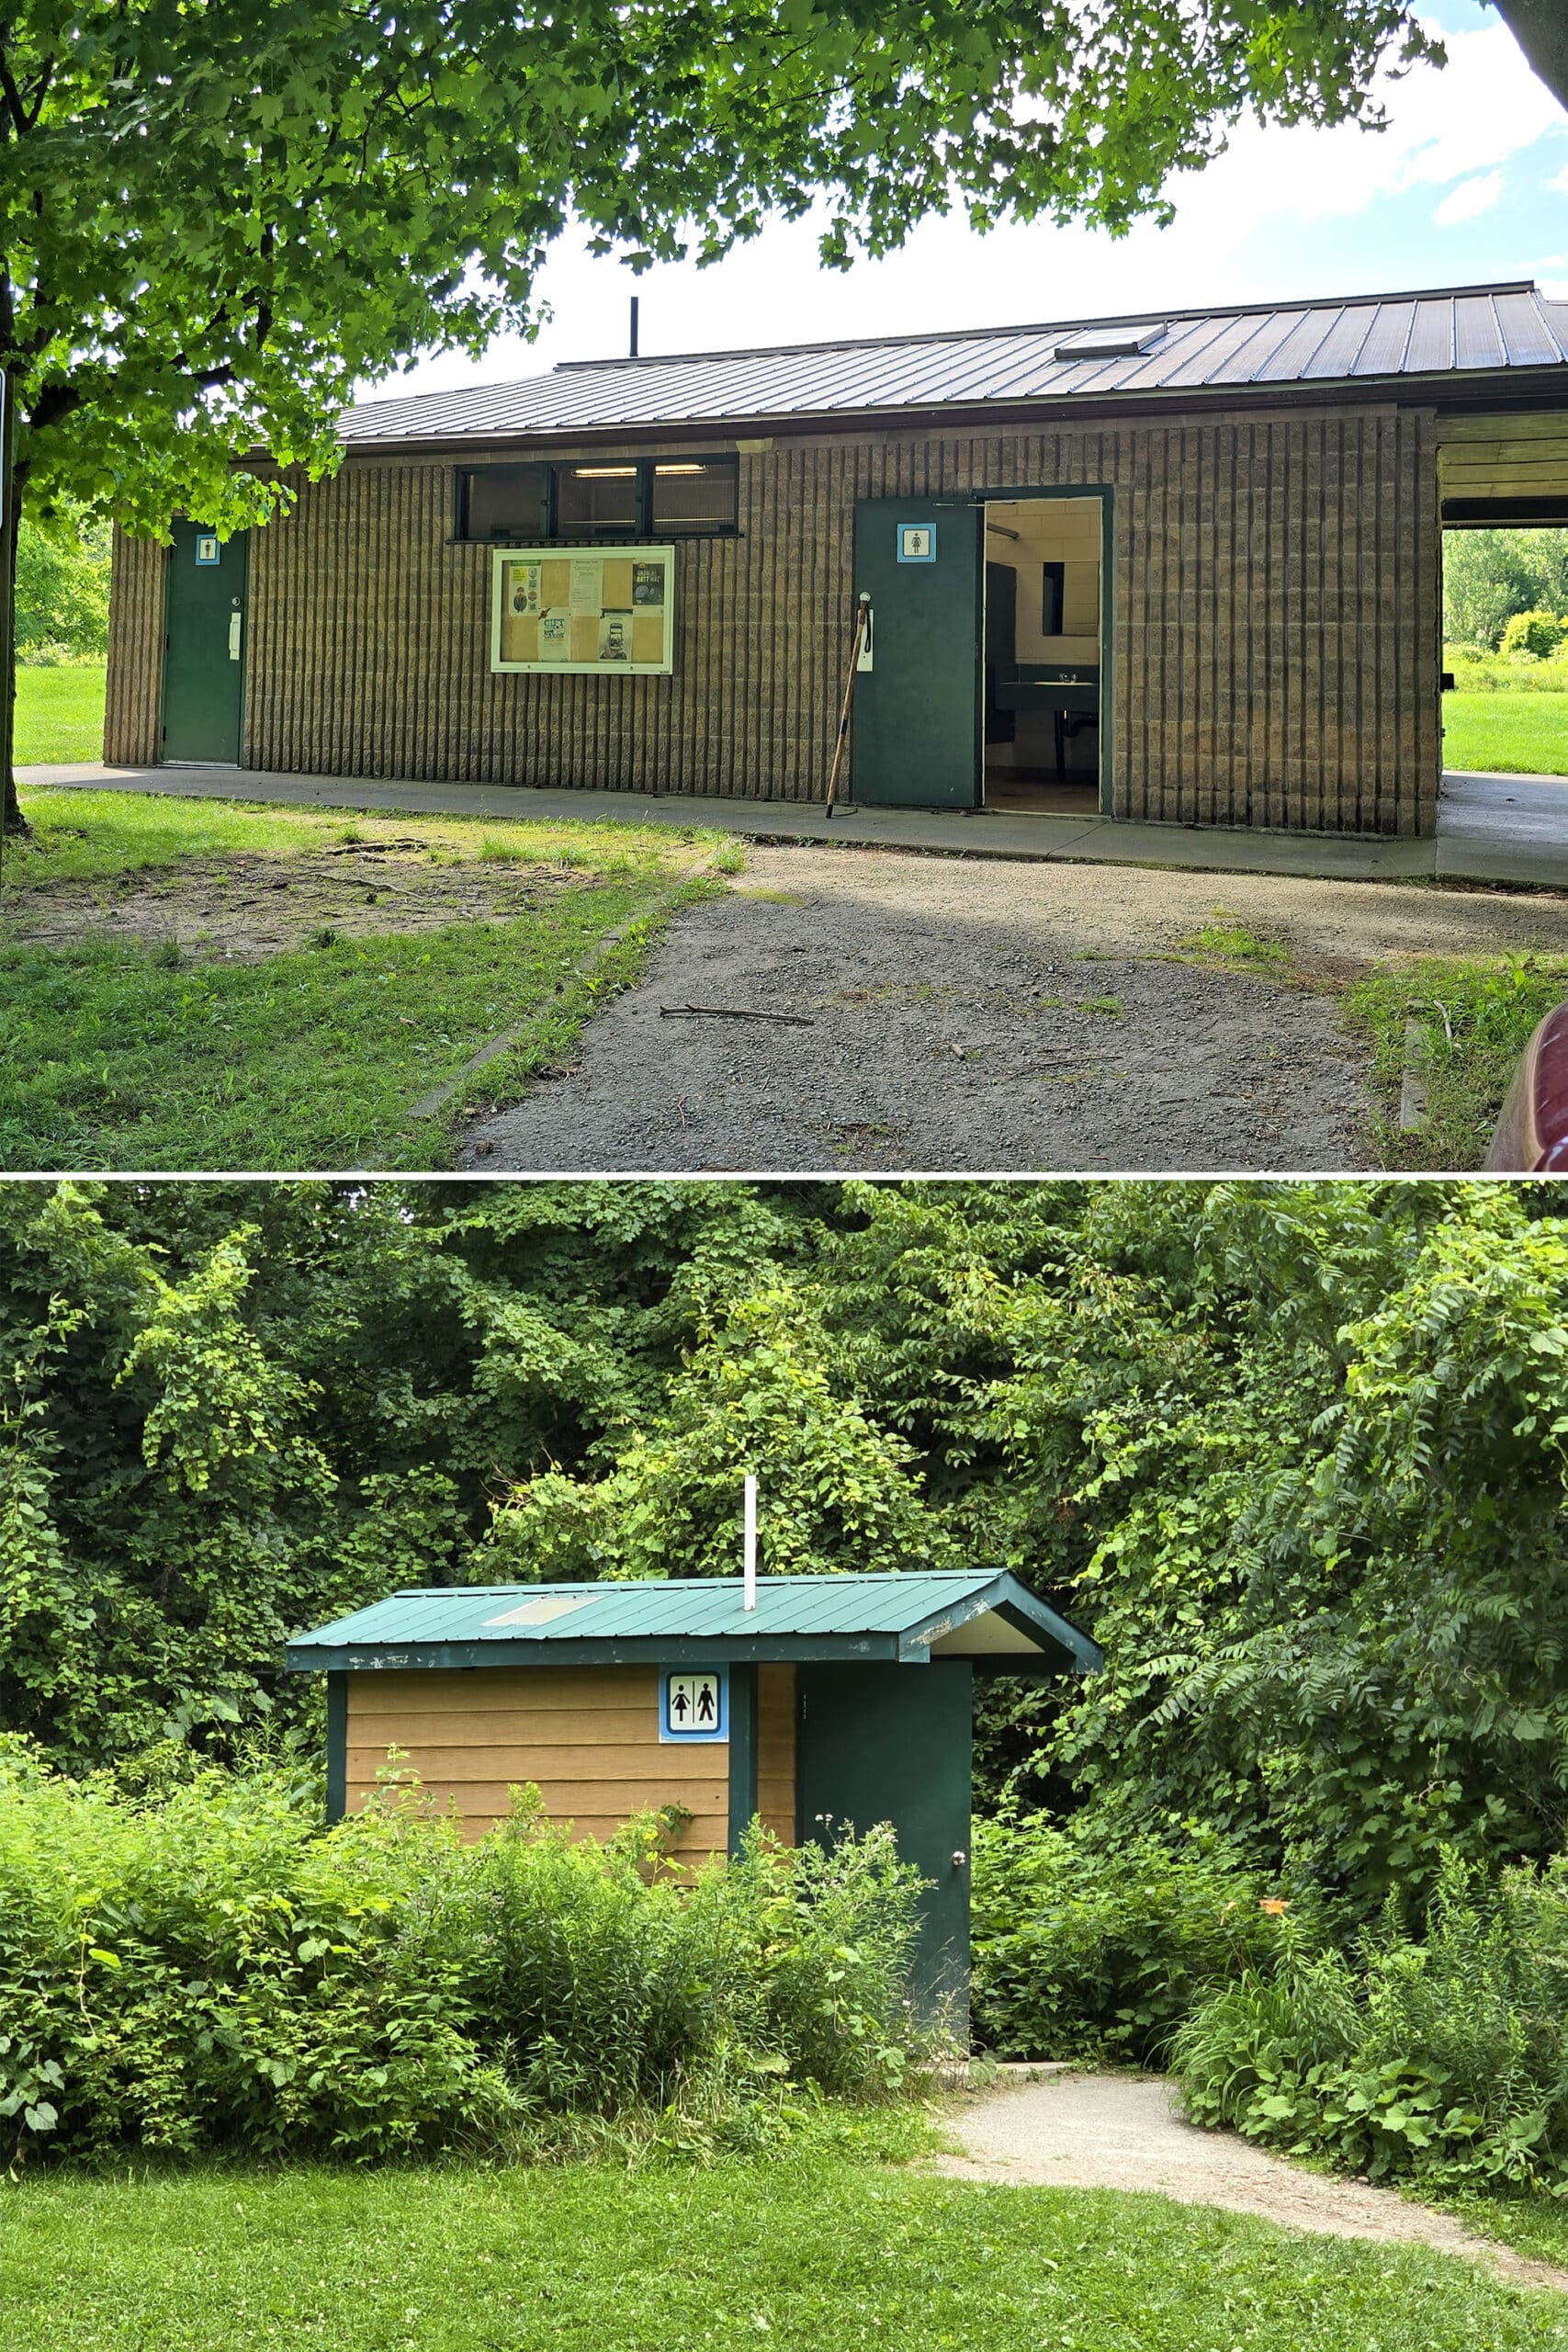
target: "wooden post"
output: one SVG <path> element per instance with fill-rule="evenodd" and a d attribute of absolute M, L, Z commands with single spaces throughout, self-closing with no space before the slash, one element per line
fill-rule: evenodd
<path fill-rule="evenodd" d="M 826 819 L 831 820 L 847 741 L 859 662 L 870 609 L 870 596 L 863 591 L 859 599 L 851 655 L 826 805 Z"/>

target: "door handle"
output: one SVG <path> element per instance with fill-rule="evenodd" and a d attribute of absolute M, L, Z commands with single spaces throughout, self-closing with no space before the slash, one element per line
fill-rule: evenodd
<path fill-rule="evenodd" d="M 242 614 L 237 610 L 231 614 L 229 628 L 229 660 L 238 662 L 241 658 L 241 647 L 243 618 Z"/>

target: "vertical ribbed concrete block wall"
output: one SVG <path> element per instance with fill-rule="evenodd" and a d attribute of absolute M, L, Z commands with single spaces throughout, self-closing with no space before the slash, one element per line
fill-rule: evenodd
<path fill-rule="evenodd" d="M 156 763 L 160 755 L 166 550 L 153 541 L 128 537 L 117 528 L 113 536 L 106 711 L 103 759 L 111 763 L 136 765 Z"/>
<path fill-rule="evenodd" d="M 1440 544 L 1432 418 L 1391 407 L 943 435 L 816 435 L 741 455 L 741 537 L 681 546 L 674 675 L 656 678 L 491 675 L 489 666 L 491 552 L 454 541 L 454 465 L 352 458 L 333 482 L 301 486 L 297 511 L 253 537 L 245 759 L 250 765 L 322 773 L 813 800 L 825 792 L 852 618 L 854 501 L 860 497 L 1107 485 L 1114 497 L 1108 707 L 1116 814 L 1166 820 L 1404 834 L 1432 831 L 1439 772 Z M 149 698 L 121 677 L 128 715 L 111 721 L 117 743 L 142 740 L 128 711 Z"/>

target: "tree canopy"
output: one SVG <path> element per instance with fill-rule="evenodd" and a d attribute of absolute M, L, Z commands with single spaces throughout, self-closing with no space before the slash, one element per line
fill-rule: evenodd
<path fill-rule="evenodd" d="M 128 1758 L 165 1738 L 224 1753 L 254 1725 L 310 1703 L 278 1670 L 286 1634 L 411 1582 L 736 1573 L 743 1469 L 761 1474 L 765 1571 L 1000 1562 L 1071 1611 L 1108 1650 L 1101 1677 L 987 1699 L 981 1775 L 987 1803 L 1074 1815 L 1109 1838 L 1151 1837 L 1190 1822 L 1371 1905 L 1391 1883 L 1422 1883 L 1444 1844 L 1480 1858 L 1538 1855 L 1561 1844 L 1568 1783 L 1568 1550 L 1563 1535 L 1568 1402 L 1568 1198 L 1555 1186 L 1344 1182 L 1258 1184 L 494 1185 L 14 1185 L 0 1194 L 0 1721 L 76 1766 Z"/>
<path fill-rule="evenodd" d="M 1444 535 L 1443 563 L 1445 638 L 1456 645 L 1495 652 L 1511 617 L 1532 609 L 1561 615 L 1568 611 L 1568 529 L 1518 527 L 1515 528 L 1450 530 Z"/>
<path fill-rule="evenodd" d="M 768 218 L 826 205 L 825 262 L 888 250 L 922 217 L 960 206 L 981 229 L 1003 218 L 1089 219 L 1115 231 L 1168 209 L 1167 180 L 1212 158 L 1244 109 L 1275 122 L 1380 119 L 1372 85 L 1380 62 L 1440 53 L 1401 0 L 897 0 L 873 10 L 856 0 L 590 0 L 565 15 L 528 0 L 17 0 L 0 31 L 0 368 L 9 377 L 17 486 L 45 509 L 68 495 L 153 534 L 182 508 L 223 531 L 267 519 L 290 494 L 289 468 L 315 476 L 335 463 L 334 419 L 356 380 L 374 379 L 422 347 L 480 351 L 500 328 L 534 329 L 539 263 L 570 220 L 635 267 L 687 254 L 710 261 Z M 10 777 L 9 698 L 0 712 L 0 769 Z M 0 670 L 13 659 L 7 605 L 0 615 Z M 0 549 L 0 604 L 15 535 Z"/>

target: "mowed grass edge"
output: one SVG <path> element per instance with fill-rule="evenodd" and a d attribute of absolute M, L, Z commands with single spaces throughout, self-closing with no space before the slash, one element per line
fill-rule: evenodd
<path fill-rule="evenodd" d="M 0 2352 L 105 2352 L 131 2346 L 170 2352 L 328 2344 L 337 2352 L 478 2352 L 502 2346 L 530 2352 L 689 2352 L 763 2344 L 775 2352 L 1523 2352 L 1568 2341 L 1568 2297 L 1504 2285 L 1461 2260 L 1416 2248 L 1294 2234 L 1260 2221 L 1144 2194 L 974 2187 L 809 2148 L 770 2160 L 686 2168 L 409 2166 L 366 2172 L 235 2166 L 107 2178 L 38 2177 L 0 2191 Z"/>
<path fill-rule="evenodd" d="M 1568 692 L 1511 691 L 1506 688 L 1492 692 L 1450 692 L 1442 696 L 1443 766 L 1449 771 L 1568 775 Z"/>
<path fill-rule="evenodd" d="M 570 865 L 570 884 L 547 904 L 504 921 L 324 942 L 246 965 L 98 938 L 62 947 L 0 944 L 0 1011 L 10 1047 L 0 1069 L 0 1168 L 6 1170 L 270 1170 L 446 1167 L 462 1112 L 515 1101 L 531 1071 L 560 1058 L 598 1001 L 636 978 L 651 942 L 675 910 L 717 887 L 709 859 L 733 866 L 739 854 L 720 837 L 619 826 L 382 818 L 72 792 L 28 796 L 37 840 L 7 856 L 6 909 L 51 879 L 96 878 L 151 865 L 177 873 L 181 857 L 243 850 L 287 855 L 333 842 L 410 836 L 471 856 L 516 855 Z M 435 1116 L 410 1124 L 412 1105 L 460 1073 L 479 1049 L 510 1030 L 516 1041 Z"/>
<path fill-rule="evenodd" d="M 18 765 L 96 763 L 103 757 L 107 664 L 102 662 L 46 667 L 19 666 L 16 680 L 14 759 Z"/>

